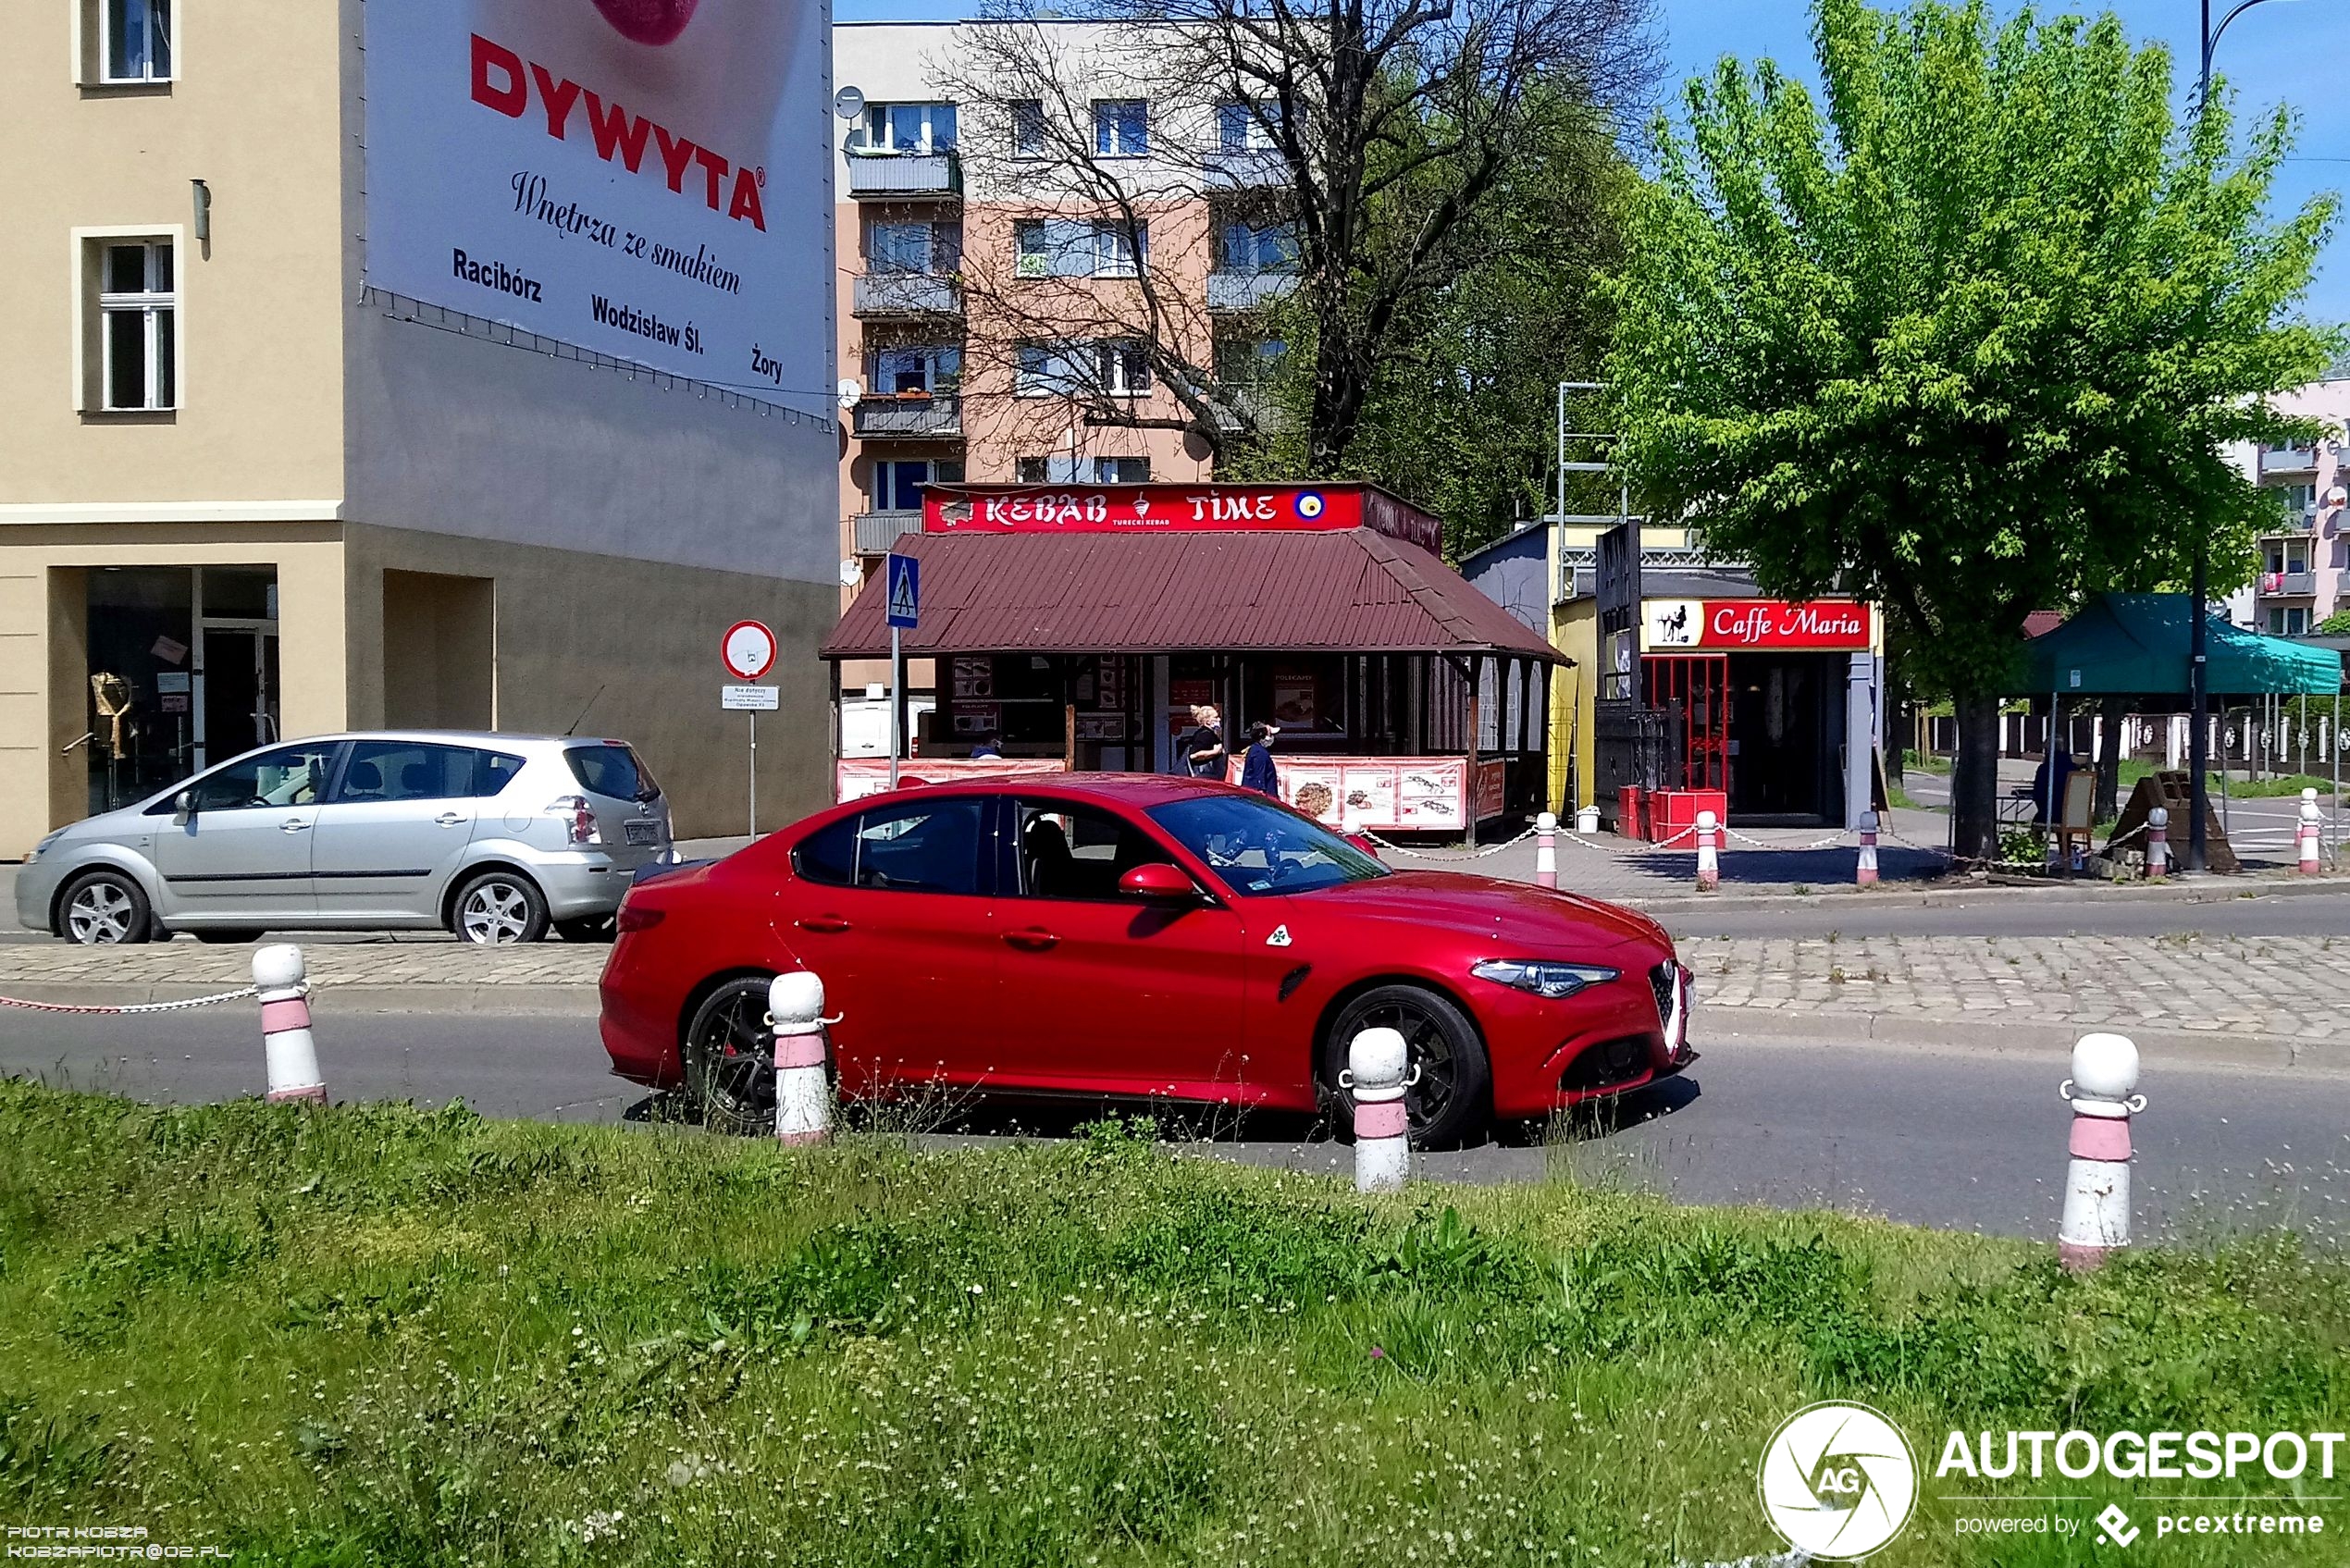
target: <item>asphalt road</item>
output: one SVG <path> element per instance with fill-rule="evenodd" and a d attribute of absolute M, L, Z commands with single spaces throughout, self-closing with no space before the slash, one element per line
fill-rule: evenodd
<path fill-rule="evenodd" d="M 1892 1046 L 1824 1046 L 1701 1038 L 1701 1059 L 1685 1078 L 1626 1099 L 1617 1115 L 1590 1118 L 1549 1143 L 1524 1141 L 1428 1158 L 1428 1175 L 1471 1181 L 1539 1180 L 1556 1173 L 1662 1191 L 1686 1201 L 1830 1207 L 1948 1228 L 2049 1237 L 2060 1208 L 2069 1112 L 2056 1093 L 2062 1058 L 1981 1052 L 1944 1055 Z M 2350 1188 L 2350 1077 L 2161 1067 L 2141 1084 L 2152 1105 L 2137 1122 L 2136 1211 L 2142 1234 L 2190 1236 L 2282 1223 L 2336 1237 Z M 339 1098 L 464 1099 L 487 1114 L 597 1122 L 643 1116 L 646 1094 L 606 1075 L 591 1019 L 395 1014 L 338 1016 L 323 1009 L 316 1029 L 328 1082 Z M 232 1096 L 259 1089 L 262 1057 L 248 1009 L 235 1008 L 121 1019 L 0 1013 L 0 1070 L 172 1103 Z M 1211 1145 L 1211 1154 L 1309 1169 L 1344 1169 L 1344 1152 L 1285 1125 Z M 969 1131 L 983 1136 L 1006 1130 L 1008 1113 L 993 1114 Z M 1076 1112 L 1028 1126 L 1045 1133 L 1066 1130 Z"/>

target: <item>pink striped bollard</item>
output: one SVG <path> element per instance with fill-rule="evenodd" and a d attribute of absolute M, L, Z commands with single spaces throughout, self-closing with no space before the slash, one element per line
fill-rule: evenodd
<path fill-rule="evenodd" d="M 2166 808 L 2151 808 L 2147 814 L 2146 874 L 2148 881 L 2160 881 L 2167 879 L 2169 854 L 2167 841 L 2169 814 Z"/>
<path fill-rule="evenodd" d="M 2072 1074 L 2059 1091 L 2072 1105 L 2069 1172 L 2059 1237 L 2059 1265 L 2069 1272 L 2084 1272 L 2100 1266 L 2114 1249 L 2128 1245 L 2131 1204 L 2130 1164 L 2133 1154 L 2129 1117 L 2146 1107 L 2146 1097 L 2135 1093 L 2140 1057 L 2134 1042 L 2120 1034 L 2094 1033 L 2081 1037 L 2071 1055 Z"/>
<path fill-rule="evenodd" d="M 825 1031 L 822 985 L 818 976 L 803 970 L 776 975 L 770 983 L 767 1022 L 773 1032 L 776 1081 L 776 1134 L 780 1143 L 790 1145 L 822 1142 L 829 1137 L 832 1125 L 833 1097 L 827 1077 L 828 1039 Z"/>
<path fill-rule="evenodd" d="M 1535 881 L 1538 886 L 1555 889 L 1558 884 L 1556 856 L 1556 836 L 1560 821 L 1555 813 L 1546 810 L 1539 813 L 1535 822 L 1537 851 Z"/>
<path fill-rule="evenodd" d="M 1878 851 L 1879 818 L 1872 809 L 1860 815 L 1859 844 L 1856 870 L 1856 885 L 1864 886 L 1876 884 L 1879 880 Z"/>
<path fill-rule="evenodd" d="M 2317 804 L 2317 789 L 2306 786 L 2301 792 L 2298 826 L 2298 851 L 2299 870 L 2302 874 L 2314 875 L 2321 872 L 2322 813 Z"/>
<path fill-rule="evenodd" d="M 312 1033 L 303 955 L 298 946 L 281 944 L 264 946 L 254 953 L 252 972 L 260 1003 L 266 1072 L 266 1101 L 273 1104 L 295 1101 L 325 1105 L 328 1100 Z"/>
<path fill-rule="evenodd" d="M 1395 1191 L 1403 1189 L 1411 1174 L 1406 1105 L 1408 1051 L 1401 1032 L 1390 1028 L 1370 1028 L 1356 1034 L 1349 1044 L 1348 1065 L 1339 1080 L 1354 1098 L 1355 1188 L 1358 1192 Z"/>
<path fill-rule="evenodd" d="M 1699 892 L 1716 891 L 1719 884 L 1719 852 L 1721 845 L 1721 833 L 1716 815 L 1712 810 L 1701 810 L 1697 816 L 1695 830 L 1696 852 L 1696 886 Z"/>

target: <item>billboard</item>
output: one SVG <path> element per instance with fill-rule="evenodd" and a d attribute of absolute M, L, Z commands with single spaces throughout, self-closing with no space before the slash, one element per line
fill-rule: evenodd
<path fill-rule="evenodd" d="M 1643 647 L 1649 651 L 1780 648 L 1791 649 L 1867 651 L 1873 647 L 1874 617 L 1869 604 L 1838 600 L 1794 602 L 1757 599 L 1707 600 L 1651 599 L 1643 602 Z"/>
<path fill-rule="evenodd" d="M 830 413 L 831 124 L 821 0 L 378 0 L 365 6 L 366 278 L 372 286 L 655 368 Z"/>
<path fill-rule="evenodd" d="M 1344 482 L 1323 486 L 1157 483 L 1139 485 L 932 486 L 924 490 L 925 533 L 1106 533 L 1251 531 L 1338 531 L 1367 527 L 1433 551 L 1441 548 L 1438 520 L 1371 488 Z"/>

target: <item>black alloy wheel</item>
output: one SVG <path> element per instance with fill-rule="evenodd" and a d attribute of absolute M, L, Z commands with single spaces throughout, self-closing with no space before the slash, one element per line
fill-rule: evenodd
<path fill-rule="evenodd" d="M 722 983 L 697 1008 L 685 1034 L 683 1053 L 686 1092 L 711 1130 L 746 1134 L 773 1131 L 776 1113 L 773 1035 L 767 1022 L 769 977 L 741 976 Z"/>
<path fill-rule="evenodd" d="M 1488 1056 L 1474 1027 L 1457 1006 L 1438 993 L 1417 985 L 1400 983 L 1374 987 L 1351 1000 L 1334 1019 L 1325 1041 L 1322 1081 L 1341 1138 L 1352 1138 L 1354 1098 L 1339 1083 L 1339 1073 L 1346 1065 L 1348 1044 L 1366 1029 L 1390 1027 L 1404 1036 L 1407 1055 L 1407 1075 L 1417 1069 L 1404 1094 L 1411 1142 L 1416 1148 L 1453 1148 L 1483 1130 L 1490 1116 L 1490 1075 Z"/>

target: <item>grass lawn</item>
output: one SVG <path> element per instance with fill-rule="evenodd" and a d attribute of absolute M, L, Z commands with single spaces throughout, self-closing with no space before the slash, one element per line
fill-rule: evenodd
<path fill-rule="evenodd" d="M 1927 1464 L 1917 1521 L 1874 1562 L 2046 1564 L 2105 1560 L 2077 1537 L 1960 1537 L 1930 1468 L 1949 1428 L 2344 1431 L 2350 1278 L 2277 1236 L 2201 1252 L 2146 1250 L 2084 1281 L 2061 1276 L 2048 1248 L 1818 1215 L 1697 1209 L 1566 1183 L 1362 1201 L 1334 1183 L 1182 1157 L 1108 1124 L 1065 1143 L 929 1154 L 873 1134 L 808 1153 L 685 1132 L 488 1122 L 459 1109 L 160 1108 L 7 1082 L 0 1097 L 0 1523 L 144 1525 L 155 1541 L 227 1547 L 248 1563 L 846 1564 L 1676 1563 L 1779 1549 L 1756 1501 L 1755 1458 L 1782 1418 L 1824 1396 L 1866 1399 L 1899 1423 Z M 2155 1538 L 2145 1505 L 2134 1562 L 2339 1562 L 2335 1538 Z M 2006 1489 L 2084 1493 L 2084 1520 L 2127 1483 L 2006 1483 Z M 2218 1495 L 2282 1489 L 2264 1478 L 2201 1487 Z"/>

